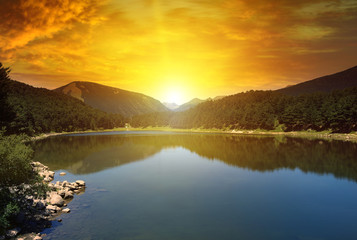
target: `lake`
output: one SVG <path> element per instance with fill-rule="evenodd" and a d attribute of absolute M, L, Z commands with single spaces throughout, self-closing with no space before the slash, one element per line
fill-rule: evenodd
<path fill-rule="evenodd" d="M 85 193 L 74 198 L 68 206 L 72 211 L 68 214 L 61 214 L 62 222 L 53 221 L 53 227 L 44 231 L 47 235 L 46 239 L 80 239 L 181 240 L 284 239 L 302 240 L 323 239 L 357 239 L 357 144 L 349 142 L 304 139 L 300 138 L 256 136 L 241 136 L 226 134 L 200 134 L 156 132 L 106 132 L 52 137 L 34 142 L 35 161 L 40 161 L 56 173 L 55 181 L 74 181 L 78 179 L 85 180 L 87 185 Z M 67 176 L 58 176 L 61 171 L 67 172 Z"/>

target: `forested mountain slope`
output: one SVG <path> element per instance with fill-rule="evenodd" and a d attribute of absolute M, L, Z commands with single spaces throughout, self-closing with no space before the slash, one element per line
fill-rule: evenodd
<path fill-rule="evenodd" d="M 73 82 L 69 84 L 53 90 L 53 91 L 62 93 L 76 98 L 93 107 L 108 113 L 117 113 L 125 117 L 130 117 L 135 115 L 156 112 L 169 111 L 161 102 L 151 97 L 141 94 L 99 84 L 91 82 Z"/>
<path fill-rule="evenodd" d="M 283 93 L 289 95 L 297 95 L 316 92 L 330 92 L 336 90 L 341 90 L 347 88 L 353 87 L 357 87 L 357 66 L 331 75 L 321 77 L 308 81 L 304 82 L 291 86 L 282 89 L 276 90 L 276 92 Z"/>
<path fill-rule="evenodd" d="M 31 135 L 38 133 L 42 133 L 54 131 L 56 132 L 93 129 L 102 128 L 112 128 L 116 126 L 123 126 L 124 122 L 123 117 L 119 115 L 109 114 L 93 108 L 74 98 L 43 88 L 37 88 L 12 80 L 8 76 L 8 70 L 0 65 L 0 123 L 2 127 L 6 127 L 8 133 L 25 133 Z"/>

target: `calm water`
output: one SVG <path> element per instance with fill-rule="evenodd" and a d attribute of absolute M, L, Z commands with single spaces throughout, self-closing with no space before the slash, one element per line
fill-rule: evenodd
<path fill-rule="evenodd" d="M 35 143 L 35 158 L 57 172 L 55 180 L 85 180 L 88 186 L 84 195 L 76 196 L 69 206 L 72 210 L 70 214 L 62 215 L 63 223 L 53 222 L 54 227 L 45 231 L 48 239 L 142 239 L 155 240 L 244 239 L 294 239 L 298 240 L 327 239 L 357 239 L 357 145 L 352 143 L 279 137 L 244 137 L 214 134 L 176 134 L 145 132 L 124 132 L 99 134 L 63 136 L 44 139 Z M 59 171 L 66 171 L 67 175 L 63 177 L 58 176 Z"/>

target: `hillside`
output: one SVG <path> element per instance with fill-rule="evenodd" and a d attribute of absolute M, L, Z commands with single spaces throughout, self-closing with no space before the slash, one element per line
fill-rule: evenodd
<path fill-rule="evenodd" d="M 308 81 L 304 82 L 291 86 L 282 89 L 276 90 L 276 92 L 285 94 L 290 95 L 297 95 L 316 92 L 330 92 L 336 90 L 341 90 L 347 88 L 353 87 L 357 87 L 357 66 L 334 74 L 321 77 Z"/>
<path fill-rule="evenodd" d="M 181 105 L 173 111 L 182 112 L 180 111 L 185 111 L 193 107 L 197 106 L 197 105 L 206 101 L 208 100 L 197 99 L 199 98 L 195 98 L 190 101 Z"/>
<path fill-rule="evenodd" d="M 193 99 L 188 102 L 181 105 L 177 107 L 174 111 L 179 112 L 185 111 L 194 107 L 201 103 L 208 101 L 215 101 L 223 98 L 227 96 L 218 96 L 214 98 L 209 98 L 204 100 L 196 98 Z"/>
<path fill-rule="evenodd" d="M 176 109 L 181 105 L 179 105 L 175 103 L 173 103 L 163 102 L 163 105 L 167 108 L 171 110 L 175 111 L 175 109 Z"/>
<path fill-rule="evenodd" d="M 73 82 L 52 91 L 65 94 L 81 100 L 86 104 L 100 110 L 110 113 L 116 113 L 126 117 L 130 117 L 135 115 L 156 112 L 163 112 L 168 110 L 161 102 L 151 97 L 141 94 L 99 84 L 90 82 Z"/>
<path fill-rule="evenodd" d="M 242 129 L 258 129 L 288 131 L 314 130 L 319 131 L 330 130 L 334 132 L 349 132 L 357 130 L 357 87 L 341 90 L 337 90 L 330 93 L 314 93 L 297 96 L 291 96 L 272 91 L 251 91 L 230 96 L 214 101 L 207 101 L 196 106 L 184 112 L 158 113 L 132 117 L 131 125 L 135 127 L 158 126 L 168 126 L 176 128 L 193 128 Z"/>
<path fill-rule="evenodd" d="M 7 133 L 25 133 L 30 135 L 55 131 L 55 132 L 70 131 L 103 128 L 111 128 L 125 125 L 123 118 L 119 115 L 109 114 L 93 108 L 74 98 L 42 88 L 36 88 L 26 84 L 15 81 L 10 79 L 7 74 L 3 74 L 5 69 L 0 66 L 0 125 L 6 127 Z"/>

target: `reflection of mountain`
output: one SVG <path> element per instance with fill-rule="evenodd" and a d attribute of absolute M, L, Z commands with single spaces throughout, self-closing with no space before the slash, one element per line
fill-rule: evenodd
<path fill-rule="evenodd" d="M 321 174 L 330 173 L 337 177 L 346 178 L 357 181 L 357 144 L 347 142 L 312 140 L 292 138 L 257 137 L 204 134 L 161 134 L 157 135 L 124 135 L 57 137 L 42 140 L 35 143 L 35 159 L 48 165 L 52 169 L 67 169 L 76 174 L 81 174 L 95 172 L 108 168 L 144 159 L 159 152 L 164 148 L 181 146 L 211 160 L 215 159 L 230 165 L 252 170 L 267 171 L 284 168 L 294 169 L 298 168 L 305 172 L 312 172 Z"/>

